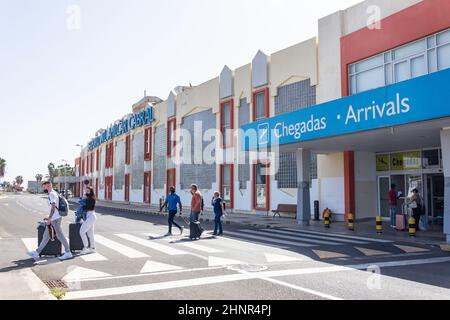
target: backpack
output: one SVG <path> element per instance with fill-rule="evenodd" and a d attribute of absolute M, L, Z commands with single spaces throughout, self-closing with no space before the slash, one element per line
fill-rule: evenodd
<path fill-rule="evenodd" d="M 57 208 L 61 217 L 64 217 L 68 215 L 69 208 L 69 204 L 66 198 L 59 195 L 58 194 L 59 201 L 58 206 Z"/>

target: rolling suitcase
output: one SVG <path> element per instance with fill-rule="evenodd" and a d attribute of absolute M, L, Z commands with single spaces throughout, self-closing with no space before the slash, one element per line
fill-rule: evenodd
<path fill-rule="evenodd" d="M 54 241 L 49 241 L 45 248 L 41 252 L 40 256 L 54 256 L 56 257 L 61 255 L 62 247 L 61 242 L 55 237 Z M 40 244 L 43 238 L 44 232 L 48 232 L 47 226 L 45 222 L 41 223 L 40 222 L 37 229 L 38 231 L 38 244 Z"/>
<path fill-rule="evenodd" d="M 189 224 L 190 230 L 190 234 L 189 238 L 193 240 L 200 239 L 204 231 L 201 226 L 200 224 L 201 223 L 197 221 Z"/>
<path fill-rule="evenodd" d="M 183 217 L 183 219 L 188 226 L 189 224 L 190 233 L 189 238 L 192 240 L 200 239 L 204 231 L 200 224 L 200 222 L 194 222 L 192 223 L 187 219 Z"/>
<path fill-rule="evenodd" d="M 83 250 L 84 246 L 80 234 L 80 229 L 82 224 L 77 223 L 79 224 L 70 224 L 69 227 L 69 241 L 70 249 L 72 252 L 79 251 Z M 89 242 L 89 237 L 88 240 Z"/>
<path fill-rule="evenodd" d="M 408 207 L 405 203 L 402 208 L 402 213 L 396 215 L 396 225 L 395 229 L 399 231 L 403 231 L 407 230 L 407 221 L 408 211 Z"/>
<path fill-rule="evenodd" d="M 406 229 L 406 220 L 404 215 L 403 214 L 399 214 L 397 215 L 396 216 L 396 230 L 401 231 L 405 231 Z"/>

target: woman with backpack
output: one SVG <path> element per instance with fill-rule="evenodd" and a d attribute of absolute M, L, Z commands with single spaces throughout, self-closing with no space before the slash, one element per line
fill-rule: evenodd
<path fill-rule="evenodd" d="M 83 223 L 80 229 L 80 235 L 83 242 L 84 247 L 82 251 L 81 250 L 81 255 L 84 255 L 96 252 L 95 248 L 94 231 L 94 225 L 97 218 L 95 211 L 96 199 L 95 194 L 92 187 L 87 187 L 85 197 L 86 195 L 86 202 L 84 208 L 83 208 L 86 212 L 86 219 Z"/>
<path fill-rule="evenodd" d="M 214 223 L 215 221 L 215 226 L 213 235 L 216 236 L 222 236 L 223 234 L 223 228 L 221 219 L 224 214 L 225 210 L 225 206 L 223 198 L 221 198 L 221 196 L 220 192 L 216 191 L 213 198 L 212 199 L 212 205 L 214 210 L 215 218 Z"/>

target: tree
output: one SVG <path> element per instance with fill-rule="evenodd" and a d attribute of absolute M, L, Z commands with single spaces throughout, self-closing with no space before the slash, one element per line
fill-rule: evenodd
<path fill-rule="evenodd" d="M 41 174 L 36 174 L 35 179 L 36 177 L 37 185 L 37 193 L 39 193 L 39 188 L 43 178 L 43 175 Z"/>
<path fill-rule="evenodd" d="M 20 187 L 23 183 L 23 177 L 21 176 L 17 176 L 15 179 L 16 185 Z"/>
<path fill-rule="evenodd" d="M 56 176 L 75 176 L 74 168 L 67 164 L 68 165 L 62 165 L 58 166 L 56 171 Z"/>
<path fill-rule="evenodd" d="M 53 184 L 54 178 L 59 175 L 58 174 L 57 170 L 58 171 L 53 163 L 49 163 L 48 166 L 48 174 L 47 176 L 50 182 Z"/>
<path fill-rule="evenodd" d="M 5 174 L 6 164 L 6 160 L 2 158 L 0 158 L 0 178 L 3 178 Z"/>

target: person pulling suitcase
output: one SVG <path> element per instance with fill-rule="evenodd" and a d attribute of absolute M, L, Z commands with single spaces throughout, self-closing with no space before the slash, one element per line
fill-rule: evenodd
<path fill-rule="evenodd" d="M 199 216 L 203 208 L 203 198 L 201 193 L 198 189 L 197 185 L 193 184 L 191 187 L 191 192 L 192 196 L 191 203 L 191 211 L 189 224 L 190 228 L 190 239 L 200 239 L 203 232 L 199 220 Z"/>
<path fill-rule="evenodd" d="M 86 212 L 86 219 L 83 223 L 80 228 L 80 234 L 84 247 L 80 254 L 83 255 L 94 253 L 96 252 L 95 246 L 94 231 L 94 227 L 97 217 L 95 212 L 96 198 L 94 191 L 92 187 L 87 187 L 85 197 L 86 195 L 86 203 L 84 209 Z"/>
<path fill-rule="evenodd" d="M 50 212 L 49 216 L 46 221 L 47 228 L 53 228 L 57 238 L 62 244 L 64 246 L 65 252 L 62 256 L 59 257 L 60 260 L 65 260 L 70 259 L 73 257 L 68 243 L 64 234 L 62 230 L 62 217 L 59 211 L 61 204 L 61 200 L 59 195 L 53 189 L 51 181 L 47 181 L 42 184 L 44 191 L 49 194 L 48 199 L 48 204 Z M 38 248 L 34 251 L 28 253 L 28 255 L 37 260 L 51 239 L 49 232 L 44 232 L 42 240 Z"/>

